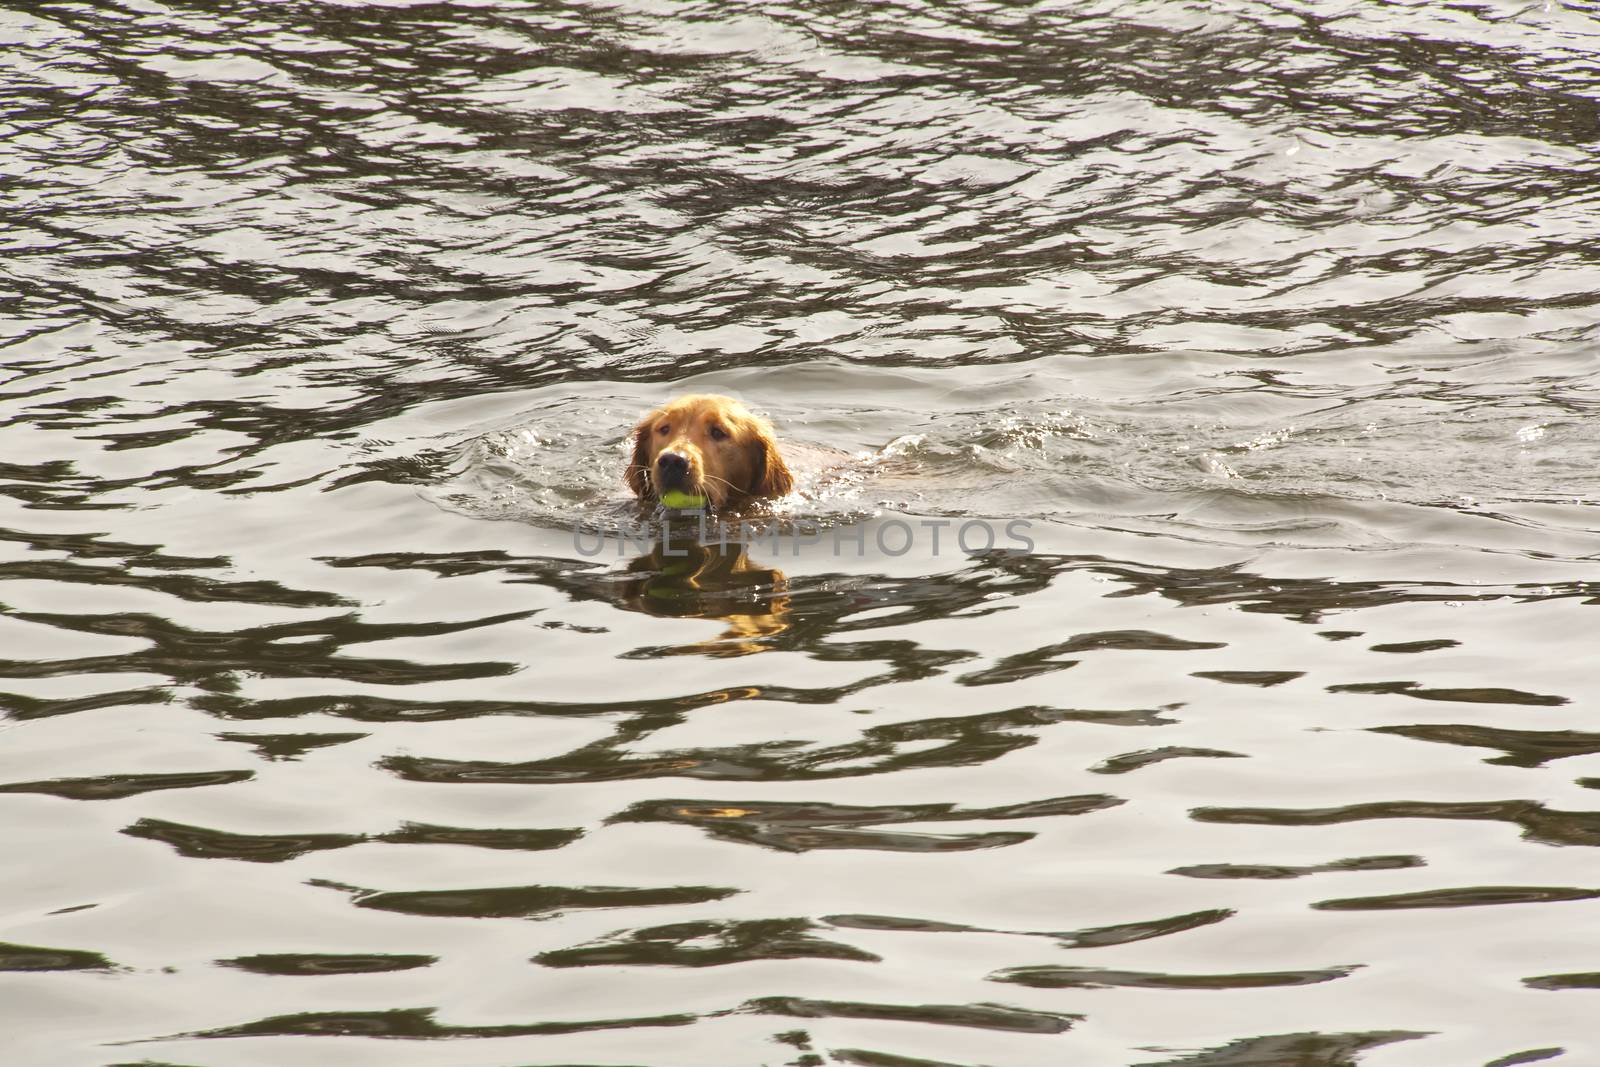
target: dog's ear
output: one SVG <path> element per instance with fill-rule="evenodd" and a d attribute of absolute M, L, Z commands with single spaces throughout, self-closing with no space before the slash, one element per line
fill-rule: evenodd
<path fill-rule="evenodd" d="M 793 488 L 793 476 L 779 453 L 770 429 L 762 426 L 754 442 L 757 453 L 756 469 L 749 492 L 754 497 L 775 498 L 789 494 Z"/>
<path fill-rule="evenodd" d="M 649 468 L 650 459 L 649 448 L 649 429 L 657 413 L 652 412 L 640 421 L 633 431 L 634 443 L 633 453 L 625 472 L 625 481 L 636 496 L 643 498 L 650 495 Z"/>

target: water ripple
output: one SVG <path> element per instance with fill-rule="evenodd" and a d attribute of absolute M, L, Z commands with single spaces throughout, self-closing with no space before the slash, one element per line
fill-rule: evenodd
<path fill-rule="evenodd" d="M 0 891 L 15 1058 L 104 1063 L 106 1045 L 145 1044 L 149 1061 L 281 1060 L 306 1039 L 408 1067 L 491 1038 L 497 1062 L 999 1064 L 1525 1063 L 1584 1055 L 1593 1029 L 1566 1002 L 1594 988 L 1590 847 L 1600 842 L 1591 638 L 1600 554 L 1600 182 L 1593 4 L 1117 0 L 871 4 L 298 3 L 41 0 L 0 14 L 0 656 L 5 854 L 28 858 Z M 620 479 L 639 413 L 685 391 L 735 393 L 777 425 L 799 492 L 696 524 L 639 506 Z M 1337 943 L 1337 967 L 1281 951 Z"/>

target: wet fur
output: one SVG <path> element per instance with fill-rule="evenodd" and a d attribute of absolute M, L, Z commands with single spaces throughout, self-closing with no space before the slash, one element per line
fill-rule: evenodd
<path fill-rule="evenodd" d="M 646 414 L 635 428 L 633 452 L 624 479 L 640 499 L 659 501 L 661 492 L 674 489 L 706 498 L 714 509 L 750 500 L 782 497 L 793 490 L 793 477 L 781 454 L 770 422 L 752 414 L 733 398 L 708 394 L 682 396 Z M 681 456 L 688 470 L 675 480 L 662 466 L 663 455 Z"/>

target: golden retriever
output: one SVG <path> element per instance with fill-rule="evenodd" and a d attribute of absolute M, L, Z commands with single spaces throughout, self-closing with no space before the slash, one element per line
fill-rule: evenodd
<path fill-rule="evenodd" d="M 704 498 L 715 509 L 749 499 L 782 497 L 793 490 L 793 477 L 778 450 L 771 424 L 747 411 L 739 402 L 726 396 L 699 394 L 680 397 L 645 415 L 634 431 L 634 450 L 624 480 L 639 498 L 659 501 L 663 493 L 675 491 Z"/>

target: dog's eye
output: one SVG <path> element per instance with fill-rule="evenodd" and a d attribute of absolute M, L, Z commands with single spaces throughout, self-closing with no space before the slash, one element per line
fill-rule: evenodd
<path fill-rule="evenodd" d="M 670 427 L 667 423 L 657 426 L 656 431 L 658 435 L 667 435 L 670 431 Z"/>
<path fill-rule="evenodd" d="M 709 434 L 713 440 L 719 441 L 726 440 L 729 435 L 721 426 L 714 425 L 709 428 Z"/>

